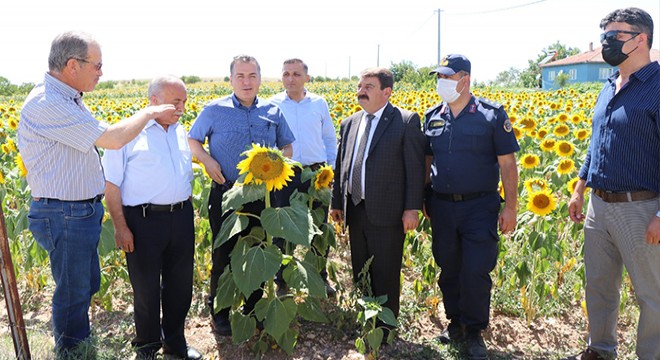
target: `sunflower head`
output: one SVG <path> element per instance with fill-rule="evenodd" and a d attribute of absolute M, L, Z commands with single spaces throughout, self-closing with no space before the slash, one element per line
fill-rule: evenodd
<path fill-rule="evenodd" d="M 521 164 L 523 168 L 530 169 L 535 167 L 539 165 L 540 161 L 540 157 L 534 154 L 527 154 L 523 156 L 521 160 Z"/>
<path fill-rule="evenodd" d="M 524 185 L 527 190 L 528 193 L 531 193 L 539 191 L 544 191 L 548 189 L 548 185 L 546 180 L 541 178 L 531 178 L 524 181 Z"/>
<path fill-rule="evenodd" d="M 554 128 L 553 132 L 556 136 L 563 137 L 569 134 L 570 130 L 568 126 L 564 124 L 559 124 Z"/>
<path fill-rule="evenodd" d="M 244 184 L 248 184 L 253 183 L 258 185 L 265 184 L 267 191 L 281 190 L 294 174 L 292 166 L 277 149 L 264 147 L 258 144 L 252 144 L 252 148 L 241 154 L 247 157 L 236 166 L 240 170 L 239 174 L 246 174 Z"/>
<path fill-rule="evenodd" d="M 582 141 L 588 138 L 589 136 L 589 130 L 585 129 L 578 129 L 574 131 L 574 132 L 575 137 L 579 140 Z"/>
<path fill-rule="evenodd" d="M 334 177 L 334 173 L 332 167 L 328 165 L 324 165 L 316 171 L 314 183 L 315 190 L 328 189 Z"/>
<path fill-rule="evenodd" d="M 562 157 L 569 157 L 573 155 L 574 151 L 574 147 L 570 142 L 566 141 L 561 141 L 557 142 L 554 150 L 555 150 L 556 154 Z"/>
<path fill-rule="evenodd" d="M 571 173 L 575 170 L 575 165 L 572 159 L 562 159 L 559 163 L 557 167 L 557 172 L 561 175 L 565 175 Z"/>
<path fill-rule="evenodd" d="M 554 150 L 555 145 L 556 141 L 553 139 L 549 138 L 545 138 L 541 143 L 541 148 L 543 151 L 550 152 Z"/>
<path fill-rule="evenodd" d="M 556 201 L 550 191 L 546 190 L 542 190 L 540 191 L 534 192 L 529 195 L 527 205 L 527 209 L 535 214 L 539 216 L 544 216 L 548 214 L 553 211 L 556 207 Z"/>
<path fill-rule="evenodd" d="M 579 177 L 575 177 L 568 181 L 566 188 L 570 196 L 571 195 L 572 195 L 575 190 L 576 186 L 577 181 L 578 183 Z"/>
<path fill-rule="evenodd" d="M 16 163 L 18 170 L 19 168 L 19 175 L 22 177 L 26 177 L 27 173 L 27 170 L 23 161 L 21 154 L 17 154 L 15 158 L 15 165 Z"/>

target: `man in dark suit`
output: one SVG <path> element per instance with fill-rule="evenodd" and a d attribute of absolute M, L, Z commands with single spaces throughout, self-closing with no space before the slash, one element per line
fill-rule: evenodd
<path fill-rule="evenodd" d="M 405 233 L 416 228 L 418 224 L 418 210 L 422 209 L 425 168 L 425 151 L 426 141 L 421 129 L 419 116 L 415 113 L 400 109 L 389 103 L 394 81 L 392 72 L 385 68 L 365 69 L 361 74 L 357 92 L 358 102 L 363 109 L 343 120 L 341 126 L 331 209 L 330 214 L 335 222 L 345 221 L 348 227 L 351 249 L 353 280 L 358 283 L 358 275 L 369 258 L 373 257 L 369 271 L 373 296 L 387 295 L 386 305 L 397 317 L 399 312 L 400 274 Z"/>

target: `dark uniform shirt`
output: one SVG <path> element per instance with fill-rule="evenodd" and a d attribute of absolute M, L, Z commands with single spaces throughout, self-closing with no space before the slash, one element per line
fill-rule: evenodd
<path fill-rule="evenodd" d="M 497 156 L 513 153 L 520 149 L 512 129 L 512 125 L 502 105 L 472 96 L 465 108 L 454 118 L 449 107 L 444 102 L 426 112 L 424 130 L 429 143 L 428 155 L 434 155 L 431 170 L 431 180 L 433 189 L 438 193 L 453 194 L 462 194 L 497 191 L 499 176 L 499 167 Z"/>

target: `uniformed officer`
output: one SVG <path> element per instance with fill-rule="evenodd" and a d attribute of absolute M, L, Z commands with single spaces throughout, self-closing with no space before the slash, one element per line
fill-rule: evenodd
<path fill-rule="evenodd" d="M 514 153 L 519 149 L 510 121 L 502 105 L 473 96 L 470 92 L 470 78 L 471 64 L 465 56 L 453 54 L 444 58 L 437 69 L 429 74 L 437 76 L 437 91 L 443 102 L 428 111 L 425 118 L 424 131 L 429 143 L 427 163 L 430 167 L 430 181 L 425 202 L 427 213 L 431 220 L 433 239 L 432 251 L 436 262 L 441 268 L 439 286 L 442 292 L 446 315 L 450 322 L 440 338 L 441 342 L 457 344 L 465 340 L 468 359 L 488 359 L 487 350 L 480 332 L 488 326 L 489 318 L 490 292 L 492 284 L 489 273 L 495 267 L 498 251 L 498 229 L 504 233 L 513 231 L 516 225 L 517 184 L 518 177 Z M 501 212 L 498 188 L 500 170 L 505 193 L 505 203 Z"/>

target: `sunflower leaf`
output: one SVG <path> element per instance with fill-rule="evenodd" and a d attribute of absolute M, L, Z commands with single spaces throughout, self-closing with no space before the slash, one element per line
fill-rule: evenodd
<path fill-rule="evenodd" d="M 232 274 L 234 281 L 241 292 L 247 297 L 251 295 L 253 291 L 261 287 L 261 284 L 275 275 L 281 265 L 282 257 L 279 249 L 274 244 L 263 248 L 256 246 L 251 247 L 244 241 L 240 239 L 231 254 L 231 262 Z"/>
<path fill-rule="evenodd" d="M 220 230 L 218 234 L 214 240 L 213 250 L 219 247 L 227 241 L 233 236 L 237 234 L 246 229 L 249 221 L 247 217 L 238 215 L 236 212 L 232 212 L 223 222 Z"/>
<path fill-rule="evenodd" d="M 263 199 L 266 194 L 265 186 L 252 184 L 247 184 L 245 185 L 236 185 L 224 193 L 222 205 L 223 213 L 233 209 L 238 209 L 243 205 L 254 201 Z"/>
<path fill-rule="evenodd" d="M 287 284 L 291 287 L 298 289 L 308 289 L 310 295 L 317 296 L 317 297 L 326 298 L 327 296 L 324 282 L 319 273 L 318 269 L 312 264 L 306 261 L 302 261 L 295 259 L 284 269 L 283 276 Z"/>
<path fill-rule="evenodd" d="M 281 237 L 295 244 L 303 245 L 309 247 L 314 236 L 322 233 L 313 223 L 312 217 L 307 207 L 300 202 L 294 201 L 291 206 L 279 208 L 267 208 L 262 211 L 261 216 L 261 222 L 264 229 L 267 233 L 274 237 Z"/>
<path fill-rule="evenodd" d="M 264 329 L 276 339 L 280 338 L 289 328 L 291 322 L 295 317 L 297 313 L 297 306 L 293 299 L 289 298 L 283 300 L 283 301 L 278 298 L 274 298 L 268 305 L 268 309 L 267 314 L 264 319 Z"/>

